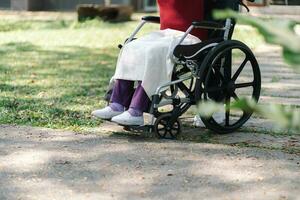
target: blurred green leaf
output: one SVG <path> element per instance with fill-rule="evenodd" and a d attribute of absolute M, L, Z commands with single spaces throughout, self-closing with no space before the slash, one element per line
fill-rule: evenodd
<path fill-rule="evenodd" d="M 254 100 L 250 99 L 241 99 L 238 101 L 236 101 L 232 103 L 230 109 L 241 109 L 245 111 L 246 112 L 251 112 L 256 109 L 256 102 Z"/>
<path fill-rule="evenodd" d="M 206 117 L 211 117 L 214 113 L 218 112 L 224 108 L 224 107 L 222 104 L 218 104 L 218 103 L 211 101 L 207 101 L 209 102 L 203 102 L 198 105 L 198 110 L 201 111 L 200 114 L 201 116 Z"/>
<path fill-rule="evenodd" d="M 244 24 L 250 25 L 256 28 L 263 36 L 267 43 L 279 45 L 283 47 L 283 56 L 286 62 L 291 65 L 298 66 L 299 70 L 300 58 L 300 38 L 295 32 L 295 26 L 300 23 L 295 21 L 287 20 L 270 20 L 262 19 L 255 17 L 240 14 L 231 10 L 226 10 L 222 11 L 215 11 L 213 16 L 217 19 L 232 18 L 236 18 L 240 22 Z"/>
<path fill-rule="evenodd" d="M 240 22 L 244 24 L 250 25 L 256 28 L 263 36 L 266 42 L 272 44 L 280 45 L 282 48 L 282 53 L 284 60 L 298 70 L 300 69 L 300 37 L 296 34 L 295 29 L 296 25 L 300 23 L 295 21 L 287 20 L 271 20 L 262 19 L 255 17 L 248 16 L 240 14 L 231 10 L 223 10 L 221 11 L 215 11 L 213 16 L 217 19 L 234 18 Z M 244 99 L 240 99 L 239 101 L 235 102 L 231 105 L 230 109 L 238 109 L 242 110 L 246 112 L 254 112 L 262 116 L 270 119 L 280 126 L 286 128 L 296 130 L 300 130 L 300 110 L 295 107 L 271 104 L 262 106 L 263 105 L 257 105 L 254 100 Z M 202 116 L 212 116 L 216 112 L 220 111 L 223 106 L 216 103 L 207 102 L 200 104 L 199 108 Z"/>
<path fill-rule="evenodd" d="M 253 112 L 259 115 L 272 120 L 279 126 L 284 128 L 296 130 L 300 130 L 300 111 L 298 108 L 290 106 L 285 106 L 276 104 L 262 105 L 257 105 L 256 100 L 246 99 L 241 99 L 231 104 L 230 109 L 237 110 L 243 110 L 246 112 Z M 206 117 L 211 117 L 213 114 L 224 110 L 224 105 L 218 103 L 212 102 L 204 102 L 200 103 L 198 108 L 201 116 Z"/>

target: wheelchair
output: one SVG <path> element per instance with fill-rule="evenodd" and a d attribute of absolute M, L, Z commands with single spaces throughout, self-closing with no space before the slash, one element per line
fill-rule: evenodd
<path fill-rule="evenodd" d="M 258 62 L 249 47 L 240 41 L 232 40 L 233 31 L 236 23 L 234 19 L 228 19 L 220 21 L 212 20 L 211 13 L 208 13 L 206 17 L 209 21 L 194 21 L 187 30 L 174 50 L 174 69 L 171 81 L 157 88 L 156 92 L 152 97 L 152 102 L 149 112 L 152 117 L 150 124 L 141 126 L 124 126 L 125 130 L 133 132 L 146 132 L 154 133 L 157 137 L 165 139 L 175 139 L 180 135 L 182 127 L 180 118 L 190 107 L 198 104 L 201 102 L 214 101 L 224 106 L 224 111 L 214 114 L 210 117 L 200 117 L 204 124 L 209 130 L 220 134 L 224 134 L 234 132 L 246 123 L 254 112 L 244 109 L 236 110 L 232 110 L 230 105 L 233 101 L 237 101 L 243 98 L 250 98 L 258 102 L 260 96 L 261 84 L 261 76 Z M 187 36 L 194 29 L 204 29 L 208 30 L 209 38 L 201 43 L 190 45 L 185 45 L 181 44 Z M 245 7 L 249 10 L 242 0 L 222 0 L 221 6 L 214 6 L 214 9 L 226 9 L 238 10 L 241 5 Z M 125 42 L 125 44 L 135 39 L 135 36 L 146 23 L 160 23 L 160 18 L 155 16 L 144 16 L 140 24 L 132 34 Z M 107 93 L 106 99 L 109 100 L 111 91 Z M 219 120 L 221 114 L 224 118 Z M 160 109 L 166 107 L 168 109 Z"/>

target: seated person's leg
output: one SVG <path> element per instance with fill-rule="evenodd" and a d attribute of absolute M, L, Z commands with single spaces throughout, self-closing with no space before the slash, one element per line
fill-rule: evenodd
<path fill-rule="evenodd" d="M 111 106 L 114 111 L 124 111 L 127 107 L 128 109 L 134 92 L 134 81 L 122 80 L 120 80 L 120 79 L 115 81 L 115 86 L 114 84 L 113 92 L 111 97 L 111 101 L 110 108 Z"/>
<path fill-rule="evenodd" d="M 125 109 L 129 107 L 134 90 L 134 83 L 133 81 L 121 80 L 116 80 L 114 86 L 110 105 L 102 109 L 93 111 L 92 114 L 94 116 L 103 119 L 110 119 L 115 116 L 119 115 L 125 111 Z"/>
<path fill-rule="evenodd" d="M 145 91 L 141 85 L 141 82 L 139 82 L 138 86 L 136 89 L 131 101 L 129 112 L 133 115 L 136 116 L 141 116 L 143 112 L 148 112 L 149 107 L 151 102 Z"/>
<path fill-rule="evenodd" d="M 138 86 L 135 91 L 130 104 L 129 109 L 128 111 L 122 114 L 112 118 L 112 121 L 124 125 L 143 125 L 144 123 L 143 112 L 147 112 L 149 108 L 151 102 L 145 91 L 141 85 L 141 82 L 139 82 Z"/>

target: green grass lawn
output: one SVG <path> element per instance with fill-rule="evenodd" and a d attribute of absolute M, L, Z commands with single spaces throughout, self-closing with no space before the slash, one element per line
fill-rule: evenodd
<path fill-rule="evenodd" d="M 89 128 L 97 126 L 102 122 L 91 119 L 90 112 L 94 109 L 104 106 L 105 102 L 101 100 L 110 78 L 113 74 L 118 53 L 117 45 L 123 41 L 137 25 L 137 21 L 123 23 L 111 24 L 93 20 L 80 24 L 74 21 L 55 20 L 43 21 L 16 19 L 12 20 L 0 20 L 0 124 L 17 124 L 66 129 L 83 132 Z M 235 37 L 246 41 L 251 47 L 262 41 L 261 37 L 257 37 L 256 32 L 248 27 L 238 27 Z M 149 25 L 142 31 L 144 33 L 158 28 L 158 25 Z"/>

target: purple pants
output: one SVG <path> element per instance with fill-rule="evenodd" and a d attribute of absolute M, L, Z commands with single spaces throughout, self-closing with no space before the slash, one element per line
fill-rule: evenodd
<path fill-rule="evenodd" d="M 115 82 L 111 99 L 111 102 L 120 104 L 127 108 L 131 108 L 137 110 L 145 112 L 147 112 L 149 108 L 151 102 L 145 91 L 141 85 L 141 82 L 138 82 L 138 85 L 136 89 L 134 89 L 134 81 L 132 81 L 117 79 Z"/>

